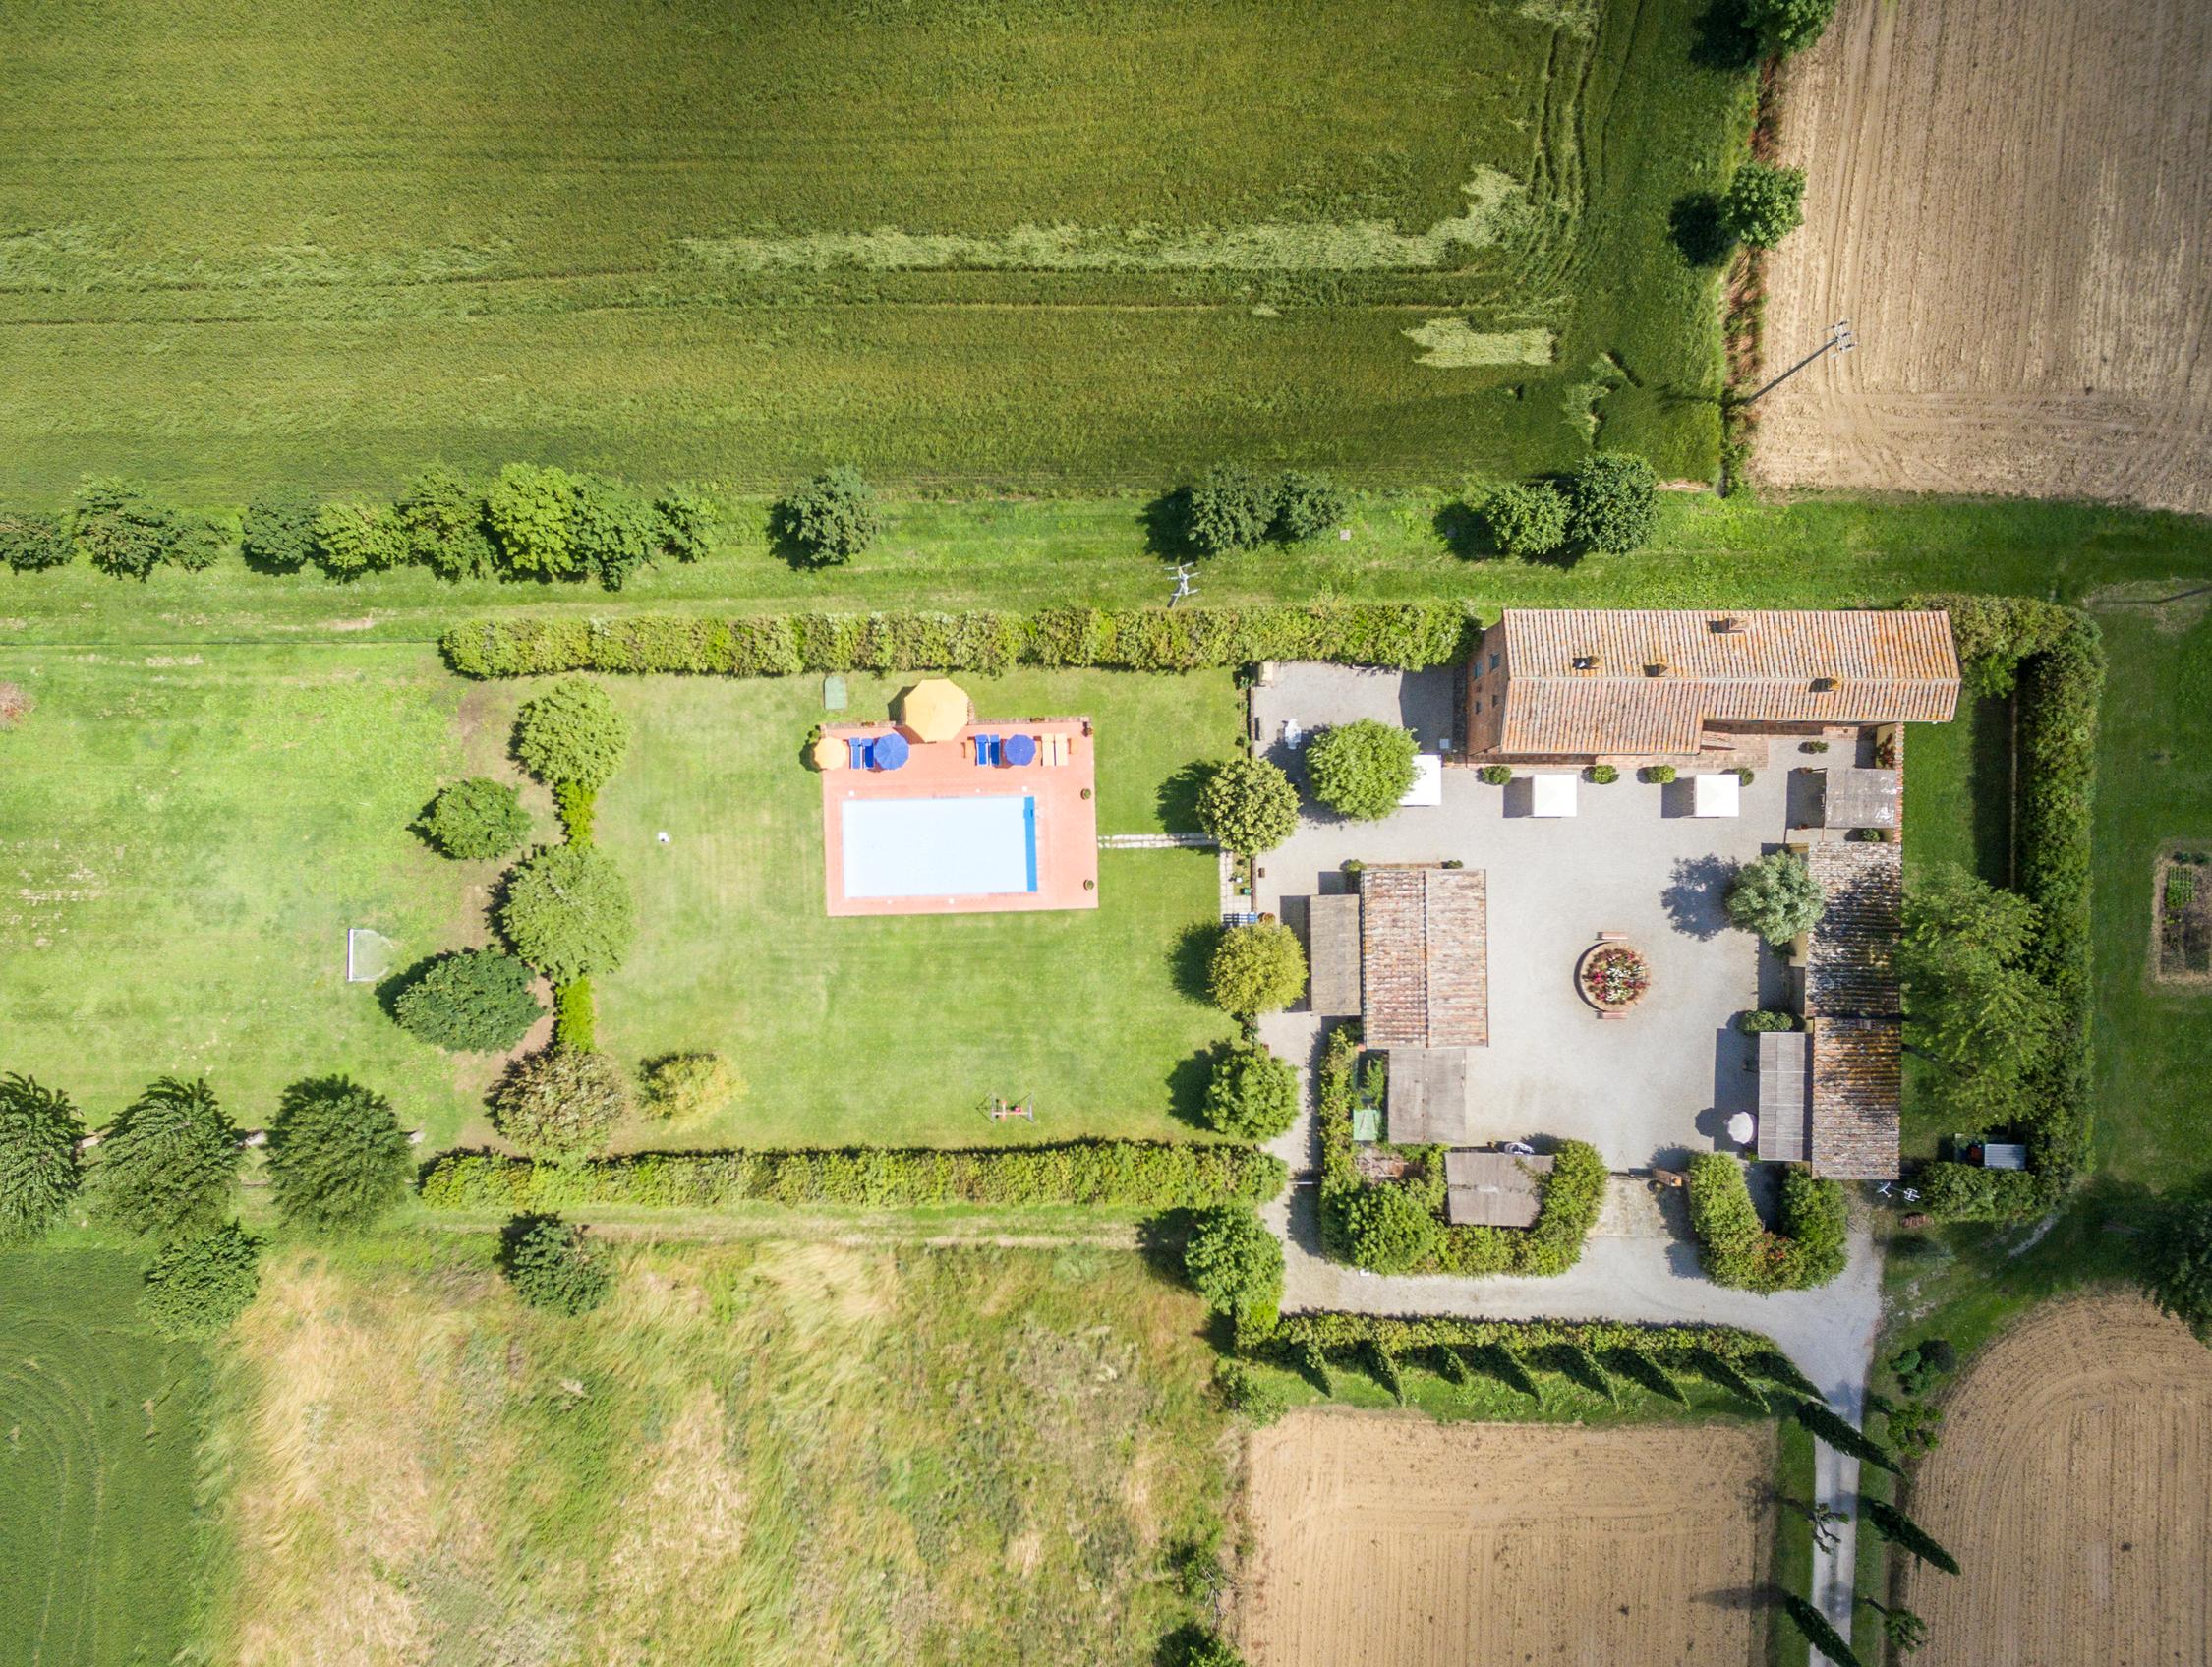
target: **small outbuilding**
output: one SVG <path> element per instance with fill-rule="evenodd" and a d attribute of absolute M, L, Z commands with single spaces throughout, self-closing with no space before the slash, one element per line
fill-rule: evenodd
<path fill-rule="evenodd" d="M 1837 830 L 1893 829 L 1900 825 L 1901 803 L 1901 773 L 1893 769 L 1843 768 L 1814 772 L 1816 826 Z"/>
<path fill-rule="evenodd" d="M 1391 1143 L 1401 1145 L 1456 1145 L 1469 1139 L 1468 1051 L 1463 1048 L 1397 1048 L 1388 1051 L 1387 1124 Z"/>
<path fill-rule="evenodd" d="M 1517 1157 L 1509 1153 L 1457 1149 L 1446 1153 L 1446 1220 L 1452 1224 L 1523 1229 L 1534 1227 L 1541 1209 L 1543 1180 L 1555 1164 L 1549 1156 Z"/>
<path fill-rule="evenodd" d="M 1315 895 L 1308 899 L 1309 1006 L 1313 1013 L 1324 1017 L 1355 1017 L 1362 1011 L 1361 940 L 1361 898 L 1357 892 Z"/>

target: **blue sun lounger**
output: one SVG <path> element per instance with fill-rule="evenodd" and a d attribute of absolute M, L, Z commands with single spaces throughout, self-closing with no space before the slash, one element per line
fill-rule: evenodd
<path fill-rule="evenodd" d="M 974 753 L 973 763 L 978 767 L 996 767 L 1000 762 L 1000 739 L 997 735 L 979 734 L 973 737 Z"/>
<path fill-rule="evenodd" d="M 872 768 L 871 744 L 868 739 L 857 737 L 847 737 L 848 759 L 851 768 L 864 770 Z"/>

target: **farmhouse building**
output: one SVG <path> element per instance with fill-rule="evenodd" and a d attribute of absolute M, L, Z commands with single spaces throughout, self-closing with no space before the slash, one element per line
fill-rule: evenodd
<path fill-rule="evenodd" d="M 1622 609 L 1509 609 L 1480 637 L 1466 679 L 1466 756 L 1475 761 L 1577 764 L 1671 762 L 1684 767 L 1735 758 L 1745 736 L 1871 724 L 1948 721 L 1955 713 L 1959 672 L 1948 614 L 1941 611 L 1721 611 Z"/>

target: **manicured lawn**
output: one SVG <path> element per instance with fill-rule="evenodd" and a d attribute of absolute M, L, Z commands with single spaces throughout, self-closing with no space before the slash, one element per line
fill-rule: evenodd
<path fill-rule="evenodd" d="M 1088 1133 L 1189 1135 L 1193 1057 L 1231 1030 L 1197 990 L 1205 928 L 1218 918 L 1218 878 L 1211 851 L 1102 852 L 1096 911 L 830 919 L 824 912 L 821 779 L 798 762 L 804 735 L 824 717 L 818 677 L 755 682 L 671 678 L 609 680 L 637 730 L 633 753 L 601 796 L 597 836 L 634 879 L 642 924 L 637 951 L 619 974 L 600 981 L 600 1043 L 629 1061 L 685 1048 L 725 1052 L 752 1084 L 747 1101 L 713 1127 L 672 1131 L 641 1126 L 636 1141 L 786 1144 L 986 1142 Z M 1192 764 L 1233 751 L 1242 708 L 1228 675 L 1030 674 L 965 681 L 981 716 L 1084 715 L 1095 722 L 1100 834 L 1191 829 Z M 900 680 L 849 677 L 849 717 L 882 716 Z M 978 1108 L 989 1095 L 1035 1096 L 1037 1123 L 988 1121 Z"/>
<path fill-rule="evenodd" d="M 404 962 L 453 943 L 464 926 L 456 866 L 431 854 L 406 827 L 461 756 L 455 719 L 465 689 L 425 650 L 405 647 L 209 647 L 153 656 L 31 648 L 0 650 L 0 676 L 29 693 L 34 710 L 0 741 L 0 839 L 10 879 L 0 909 L 0 1068 L 25 1071 L 69 1091 L 97 1126 L 155 1075 L 206 1075 L 243 1126 L 264 1123 L 283 1084 L 341 1069 L 392 1095 L 406 1121 L 449 1130 L 464 1103 L 445 1059 L 402 1034 L 379 1010 L 373 986 L 345 983 L 346 930 L 367 925 L 395 940 Z"/>
<path fill-rule="evenodd" d="M 58 1667 L 124 1667 L 170 1660 L 184 1641 L 201 1565 L 201 1531 L 194 1520 L 196 1458 L 206 1387 L 206 1368 L 198 1349 L 159 1340 L 136 1316 L 141 1258 L 127 1251 L 76 1246 L 0 1254 L 0 1658 Z"/>
<path fill-rule="evenodd" d="M 849 1242 L 619 1246 L 617 1290 L 605 1308 L 576 1320 L 522 1308 L 491 1269 L 494 1235 L 404 1236 L 270 1253 L 259 1301 L 237 1328 L 214 1431 L 226 1488 L 218 1530 L 229 1551 L 200 1645 L 208 1659 L 279 1666 L 355 1658 L 364 1633 L 394 1641 L 390 1659 L 1005 1665 L 1153 1662 L 1162 1636 L 1191 1617 L 1163 1571 L 1168 1549 L 1220 1523 L 1230 1487 L 1222 1417 L 1204 1389 L 1210 1357 L 1198 1299 L 1129 1252 L 1096 1248 L 933 1250 Z"/>
<path fill-rule="evenodd" d="M 434 457 L 482 466 L 522 458 L 769 485 L 841 459 L 913 485 L 1072 489 L 1146 485 L 1217 456 L 1320 464 L 1371 482 L 1443 480 L 1469 465 L 1518 474 L 1572 462 L 1595 434 L 1698 479 L 1717 469 L 1720 350 L 1714 268 L 1692 268 L 1668 231 L 1677 200 L 1718 188 L 1748 126 L 1751 75 L 1695 61 L 1703 0 L 1468 8 L 1448 0 L 1364 0 L 1255 7 L 1233 0 L 987 0 L 822 8 L 781 0 L 552 0 L 456 10 L 425 0 L 301 0 L 277 11 L 243 0 L 19 0 L 0 17 L 0 311 L 15 373 L 0 389 L 0 493 L 67 490 L 82 472 L 126 472 L 217 496 L 277 476 L 380 490 Z M 1441 357 L 1408 332 L 1442 327 Z"/>

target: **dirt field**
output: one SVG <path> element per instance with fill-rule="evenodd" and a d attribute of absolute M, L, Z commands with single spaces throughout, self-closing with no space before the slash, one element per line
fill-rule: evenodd
<path fill-rule="evenodd" d="M 1763 402 L 1756 471 L 1778 484 L 2111 498 L 2212 512 L 2212 9 L 2198 0 L 1947 0 L 1943 5 L 1845 0 L 1825 40 L 1791 71 L 1781 134 L 1782 159 L 1807 168 L 1806 221 L 1770 262 L 1765 339 L 1771 373 L 1818 345 L 1833 319 L 1850 317 L 1861 346 L 1811 369 Z"/>
<path fill-rule="evenodd" d="M 1359 1663 L 1361 1667 L 1458 1667 L 1464 1663 L 1602 1663 L 1609 1667 L 1715 1666 L 1763 1660 L 1772 1508 L 1765 1503 L 1775 1457 L 1769 1427 L 1665 1427 L 1597 1430 L 1522 1425 L 1440 1426 L 1404 1417 L 1302 1413 L 1257 1434 L 1250 1447 L 1246 1514 L 1254 1550 L 1246 1595 L 1244 1646 L 1257 1667 Z"/>
<path fill-rule="evenodd" d="M 2212 1659 L 2212 1352 L 2136 1296 L 2068 1300 L 2043 1309 L 1977 1359 L 1950 1407 L 1944 1443 L 1924 1467 L 1910 1504 L 1913 1514 L 1964 1566 L 1960 1578 L 1917 1570 L 1906 1579 L 1905 1599 L 1930 1625 L 1932 1658 L 1956 1667 L 2073 1667 L 2197 1663 Z"/>

